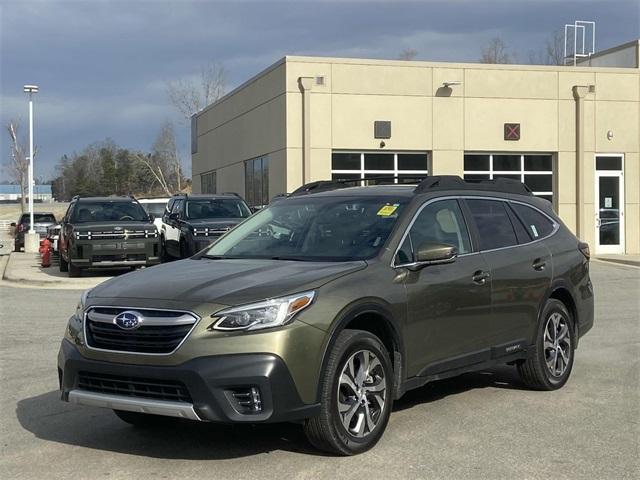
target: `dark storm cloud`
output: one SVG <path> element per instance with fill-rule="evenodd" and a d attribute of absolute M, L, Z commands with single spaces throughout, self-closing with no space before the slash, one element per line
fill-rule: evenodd
<path fill-rule="evenodd" d="M 119 1 L 48 2 L 22 0 L 5 2 L 0 6 L 1 100 L 1 123 L 20 115 L 26 121 L 26 102 L 21 90 L 23 83 L 36 82 L 42 87 L 36 99 L 36 140 L 40 153 L 40 175 L 49 176 L 59 156 L 110 136 L 119 144 L 133 148 L 149 148 L 163 120 L 180 121 L 166 99 L 164 82 L 196 74 L 206 61 L 224 62 L 231 74 L 231 86 L 238 84 L 286 54 L 395 58 L 404 47 L 418 50 L 420 60 L 474 61 L 478 58 L 482 43 L 497 34 L 508 42 L 524 62 L 529 51 L 540 47 L 550 32 L 575 19 L 595 19 L 598 24 L 598 45 L 601 49 L 639 37 L 638 1 L 586 0 L 499 1 L 345 2 L 298 1 L 294 2 Z M 181 131 L 180 145 L 186 160 L 186 125 Z M 2 160 L 6 160 L 8 146 L 2 134 Z"/>

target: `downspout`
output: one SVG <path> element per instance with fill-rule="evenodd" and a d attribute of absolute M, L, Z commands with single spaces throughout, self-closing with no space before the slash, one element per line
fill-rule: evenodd
<path fill-rule="evenodd" d="M 581 239 L 585 238 L 583 214 L 584 214 L 584 172 L 585 156 L 584 133 L 584 125 L 585 107 L 584 103 L 586 95 L 595 91 L 595 86 L 591 85 L 583 86 L 577 85 L 572 88 L 574 98 L 576 102 L 576 123 L 575 127 L 576 131 L 576 191 L 576 236 Z"/>
<path fill-rule="evenodd" d="M 311 119 L 310 96 L 313 83 L 313 77 L 299 77 L 298 81 L 300 89 L 303 94 L 303 148 L 302 171 L 302 184 L 310 183 L 311 144 Z"/>

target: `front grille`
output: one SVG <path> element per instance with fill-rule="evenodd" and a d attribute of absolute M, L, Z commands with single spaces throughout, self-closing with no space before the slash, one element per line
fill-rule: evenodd
<path fill-rule="evenodd" d="M 76 232 L 76 239 L 86 239 L 90 240 L 94 239 L 105 240 L 124 240 L 131 239 L 154 238 L 158 236 L 158 233 L 156 229 L 151 230 L 132 230 L 110 231 L 96 231 Z"/>
<path fill-rule="evenodd" d="M 149 379 L 84 372 L 79 372 L 78 377 L 78 388 L 82 390 L 100 393 L 151 399 L 169 401 L 193 403 L 191 397 L 186 387 L 181 382 Z"/>
<path fill-rule="evenodd" d="M 137 353 L 160 354 L 169 354 L 177 348 L 190 332 L 197 320 L 192 314 L 176 311 L 155 310 L 95 307 L 89 310 L 86 315 L 85 326 L 87 344 L 93 348 L 115 351 Z M 140 316 L 140 326 L 135 329 L 123 329 L 115 323 L 116 316 L 125 311 L 133 311 Z"/>

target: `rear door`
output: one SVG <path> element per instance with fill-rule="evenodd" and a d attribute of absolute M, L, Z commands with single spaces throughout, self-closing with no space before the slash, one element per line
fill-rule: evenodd
<path fill-rule="evenodd" d="M 491 278 L 492 321 L 491 329 L 493 336 L 494 357 L 516 352 L 525 348 L 533 335 L 542 301 L 551 282 L 553 268 L 550 253 L 543 242 L 533 240 L 511 208 L 508 201 L 498 199 L 468 198 L 465 202 L 473 222 L 473 226 L 481 254 L 489 266 Z"/>
<path fill-rule="evenodd" d="M 450 244 L 457 247 L 459 255 L 453 263 L 427 266 L 417 271 L 408 271 L 405 277 L 408 305 L 406 335 L 408 372 L 410 376 L 436 374 L 485 359 L 487 350 L 490 346 L 488 327 L 491 322 L 491 284 L 488 278 L 488 268 L 482 256 L 473 252 L 467 226 L 457 199 L 443 199 L 428 203 L 422 207 L 410 227 L 397 254 L 395 262 L 396 266 L 413 262 L 415 249 L 423 242 Z"/>

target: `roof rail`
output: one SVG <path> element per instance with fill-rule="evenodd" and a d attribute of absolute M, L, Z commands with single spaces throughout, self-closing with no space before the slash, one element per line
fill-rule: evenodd
<path fill-rule="evenodd" d="M 240 196 L 237 192 L 223 192 L 220 194 L 225 195 L 229 195 L 237 197 L 241 197 Z"/>
<path fill-rule="evenodd" d="M 455 189 L 491 191 L 524 195 L 532 195 L 532 191 L 527 186 L 521 182 L 516 180 L 501 178 L 490 180 L 466 180 L 458 176 L 450 175 L 445 175 L 441 176 L 434 176 L 428 177 L 417 186 L 414 191 L 415 194 L 425 193 L 436 190 L 450 190 Z"/>
<path fill-rule="evenodd" d="M 390 175 L 380 176 L 352 179 L 342 179 L 317 181 L 305 184 L 286 196 L 296 196 L 327 191 L 356 186 L 361 186 L 362 182 L 388 182 L 389 185 L 394 185 L 396 180 L 400 179 L 404 181 L 409 180 L 416 180 L 417 184 L 428 178 L 426 175 L 402 175 L 402 177 Z"/>

